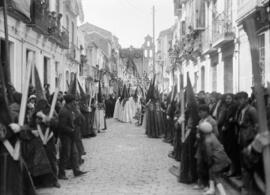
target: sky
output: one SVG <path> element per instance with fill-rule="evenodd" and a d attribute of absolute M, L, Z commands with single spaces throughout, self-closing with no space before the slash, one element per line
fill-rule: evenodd
<path fill-rule="evenodd" d="M 151 37 L 153 33 L 153 28 L 152 23 L 153 19 L 152 15 L 153 11 L 152 12 L 153 5 L 155 5 L 156 15 L 156 39 L 157 39 L 159 32 L 168 28 L 172 26 L 174 23 L 173 0 L 82 0 L 82 3 L 85 17 L 84 22 L 88 22 L 95 25 L 107 30 L 111 32 L 120 39 L 119 41 L 122 48 L 133 46 L 134 47 L 141 47 L 144 41 L 144 38 L 148 33 Z"/>

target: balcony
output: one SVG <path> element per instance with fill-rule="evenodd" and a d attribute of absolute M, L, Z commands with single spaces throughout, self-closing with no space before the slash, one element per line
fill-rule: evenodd
<path fill-rule="evenodd" d="M 29 23 L 30 21 L 30 1 L 28 2 L 29 1 L 20 2 L 20 0 L 10 0 L 8 1 L 7 2 L 8 14 L 18 20 L 22 21 L 26 23 Z M 1 0 L 0 7 L 3 6 L 3 2 Z M 22 9 L 22 5 L 23 3 L 24 7 Z"/>
<path fill-rule="evenodd" d="M 76 56 L 76 47 L 73 43 L 70 48 L 69 48 L 67 53 L 66 56 L 68 59 L 75 61 L 76 59 L 75 60 Z"/>
<path fill-rule="evenodd" d="M 50 14 L 48 10 L 48 5 L 45 1 L 39 0 L 35 0 L 37 1 L 33 1 L 31 7 L 31 21 L 29 25 L 30 26 L 36 31 L 39 33 L 47 35 L 49 34 L 48 29 L 49 31 L 50 21 Z"/>
<path fill-rule="evenodd" d="M 217 49 L 215 48 L 213 48 L 212 43 L 212 35 L 211 37 L 209 28 L 206 28 L 204 32 L 202 32 L 202 53 L 205 54 L 210 54 L 217 51 Z"/>
<path fill-rule="evenodd" d="M 235 33 L 233 31 L 232 21 L 228 17 L 225 13 L 222 13 L 214 17 L 213 24 L 213 35 L 212 39 L 213 43 L 213 47 L 217 48 L 222 46 L 227 43 L 232 42 L 233 42 L 235 37 Z"/>
<path fill-rule="evenodd" d="M 193 46 L 193 51 L 194 55 L 200 55 L 202 52 L 202 33 L 201 33 L 194 39 Z"/>
<path fill-rule="evenodd" d="M 56 43 L 60 47 L 64 49 L 68 49 L 69 45 L 68 43 L 69 41 L 69 37 L 68 32 L 65 28 L 61 27 L 61 22 L 62 14 L 48 11 L 48 4 L 44 1 L 40 0 L 36 0 L 35 2 L 34 0 L 31 6 L 31 22 L 27 25 L 31 27 L 38 33 L 48 36 L 49 40 Z"/>
<path fill-rule="evenodd" d="M 264 4 L 264 0 L 238 0 L 238 14 L 237 19 L 238 17 L 237 21 L 240 22 L 245 18 L 250 15 L 254 13 L 256 11 L 256 7 L 260 6 L 263 2 Z"/>

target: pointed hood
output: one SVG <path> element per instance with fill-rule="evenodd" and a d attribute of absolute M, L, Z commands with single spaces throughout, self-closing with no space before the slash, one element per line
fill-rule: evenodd
<path fill-rule="evenodd" d="M 79 95 L 77 87 L 77 76 L 75 73 L 74 79 L 71 81 L 67 94 L 72 95 L 77 99 L 79 99 Z"/>
<path fill-rule="evenodd" d="M 174 102 L 176 97 L 177 91 L 177 84 L 175 85 L 174 86 L 171 97 L 171 102 Z"/>
<path fill-rule="evenodd" d="M 126 89 L 126 85 L 124 85 L 120 99 L 121 102 L 125 97 Z"/>
<path fill-rule="evenodd" d="M 196 100 L 195 95 L 193 91 L 193 88 L 191 84 L 189 76 L 187 78 L 187 84 L 185 93 L 186 97 L 186 99 L 187 109 L 192 120 L 192 124 L 193 128 L 194 126 L 195 128 L 199 121 L 198 110 L 198 106 Z"/>
<path fill-rule="evenodd" d="M 134 94 L 133 97 L 136 98 L 138 97 L 138 86 L 137 86 Z"/>
<path fill-rule="evenodd" d="M 84 91 L 79 81 L 78 84 L 79 88 L 80 96 L 81 99 L 85 99 L 87 96 L 87 95 Z"/>
<path fill-rule="evenodd" d="M 129 98 L 129 88 L 126 88 L 124 95 L 125 100 L 127 98 Z"/>
<path fill-rule="evenodd" d="M 69 85 L 68 81 L 66 81 L 67 88 L 69 89 L 70 87 L 70 83 Z"/>
<path fill-rule="evenodd" d="M 10 108 L 7 101 L 8 99 L 6 91 L 6 87 L 4 82 L 4 78 L 1 78 L 0 81 L 0 108 L 1 106 L 0 113 L 0 123 L 7 126 L 8 125 L 12 122 L 12 118 L 13 120 L 14 123 L 14 116 L 13 118 L 10 110 Z M 1 132 L 2 129 L 0 127 L 0 138 L 1 140 L 1 135 L 3 135 L 5 136 L 6 131 Z M 0 68 L 0 75 L 3 75 L 2 68 Z"/>
<path fill-rule="evenodd" d="M 118 86 L 118 97 L 121 97 L 121 88 L 122 87 Z"/>
<path fill-rule="evenodd" d="M 34 70 L 35 86 L 34 85 L 35 89 L 35 93 L 37 101 L 38 102 L 40 100 L 45 100 L 50 101 L 48 100 L 47 100 L 43 89 L 42 86 L 38 71 L 35 65 Z"/>
<path fill-rule="evenodd" d="M 149 99 L 155 99 L 155 92 L 156 94 L 155 90 L 155 86 L 156 76 L 155 74 L 154 77 L 150 87 L 150 88 L 149 92 L 150 90 L 149 95 Z"/>
<path fill-rule="evenodd" d="M 98 103 L 102 103 L 102 95 L 101 86 L 101 82 L 99 79 L 98 93 Z"/>
<path fill-rule="evenodd" d="M 127 98 L 128 98 L 132 95 L 130 94 L 131 92 L 131 85 L 130 83 L 127 91 Z"/>

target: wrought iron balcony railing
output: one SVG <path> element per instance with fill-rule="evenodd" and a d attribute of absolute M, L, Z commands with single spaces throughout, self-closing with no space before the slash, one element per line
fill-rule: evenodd
<path fill-rule="evenodd" d="M 234 40 L 235 34 L 233 30 L 232 20 L 224 13 L 222 13 L 213 18 L 213 29 L 212 35 L 213 46 L 215 47 L 219 47 L 220 45 Z"/>
<path fill-rule="evenodd" d="M 40 0 L 36 0 L 32 2 L 31 7 L 31 21 L 28 25 L 32 27 L 37 32 L 48 36 L 50 40 L 51 40 L 58 44 L 61 48 L 68 49 L 69 43 L 68 44 L 69 40 L 68 32 L 65 28 L 61 27 L 61 22 L 62 14 L 60 13 L 52 12 L 48 11 L 48 3 L 45 2 L 47 1 Z"/>

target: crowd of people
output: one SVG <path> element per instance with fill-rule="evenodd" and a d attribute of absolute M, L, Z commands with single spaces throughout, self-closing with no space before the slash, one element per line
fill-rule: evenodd
<path fill-rule="evenodd" d="M 59 91 L 56 95 L 50 93 L 49 86 L 47 83 L 42 89 L 39 78 L 37 76 L 35 86 L 30 86 L 27 96 L 25 112 L 23 125 L 19 125 L 23 101 L 23 94 L 18 92 L 9 84 L 6 88 L 2 81 L 0 87 L 1 91 L 0 96 L 0 164 L 0 194 L 32 195 L 36 194 L 36 188 L 49 187 L 60 187 L 59 179 L 67 180 L 66 170 L 72 170 L 74 177 L 78 177 L 87 173 L 87 171 L 82 171 L 80 167 L 84 162 L 83 156 L 86 154 L 82 140 L 82 138 L 96 137 L 98 133 L 106 132 L 106 117 L 112 116 L 112 111 L 106 115 L 106 98 L 101 92 L 100 83 L 98 93 L 91 97 L 84 92 L 81 87 L 76 78 L 71 83 L 67 92 L 63 92 Z M 57 103 L 53 103 L 55 97 Z"/>
<path fill-rule="evenodd" d="M 204 195 L 215 194 L 216 188 L 221 195 L 226 194 L 222 181 L 222 177 L 234 177 L 242 181 L 241 195 L 265 194 L 265 189 L 264 179 L 265 175 L 262 158 L 262 151 L 270 142 L 270 137 L 268 131 L 265 133 L 259 133 L 258 116 L 256 105 L 256 99 L 254 93 L 250 96 L 245 92 L 240 92 L 236 94 L 205 93 L 204 90 L 195 95 L 189 82 L 182 97 L 184 100 L 184 111 L 181 112 L 181 94 L 177 92 L 177 86 L 175 86 L 169 94 L 160 94 L 155 86 L 154 80 L 148 91 L 146 98 L 144 120 L 144 126 L 146 130 L 146 135 L 151 138 L 163 138 L 163 141 L 172 144 L 173 149 L 168 156 L 176 160 L 181 162 L 179 170 L 179 182 L 189 184 L 194 184 L 194 189 L 198 189 L 203 190 Z M 269 93 L 266 89 L 264 96 L 268 122 L 268 129 L 270 126 L 270 98 Z"/>
<path fill-rule="evenodd" d="M 12 86 L 8 86 L 8 91 L 1 83 L 0 104 L 1 108 L 0 117 L 0 141 L 4 144 L 0 144 L 0 194 L 10 194 L 27 195 L 36 194 L 35 188 L 47 186 L 60 187 L 58 180 L 62 179 L 66 180 L 66 170 L 71 169 L 75 177 L 88 173 L 79 169 L 84 162 L 83 157 L 86 153 L 83 146 L 82 138 L 94 137 L 99 133 L 107 131 L 106 118 L 114 118 L 125 123 L 134 123 L 145 128 L 145 134 L 150 138 L 163 138 L 164 142 L 169 143 L 173 146 L 173 150 L 168 156 L 182 162 L 179 171 L 179 183 L 194 184 L 194 188 L 202 190 L 205 195 L 214 194 L 217 188 L 220 195 L 226 195 L 225 189 L 222 184 L 222 177 L 236 177 L 243 180 L 242 195 L 264 194 L 264 182 L 265 172 L 263 166 L 262 153 L 265 147 L 270 144 L 270 133 L 259 133 L 258 115 L 256 107 L 256 99 L 253 92 L 250 97 L 245 91 L 234 94 L 205 93 L 204 90 L 194 95 L 189 79 L 184 93 L 178 93 L 176 85 L 169 94 L 160 93 L 155 85 L 155 79 L 151 82 L 147 93 L 138 86 L 135 91 L 125 85 L 118 95 L 113 94 L 107 97 L 102 95 L 100 83 L 98 93 L 91 97 L 84 92 L 75 77 L 67 92 L 60 92 L 56 95 L 49 93 L 49 85 L 45 85 L 44 89 L 40 89 L 37 84 L 29 89 L 24 125 L 19 125 L 22 96 Z M 264 99 L 267 112 L 267 119 L 270 119 L 270 93 L 265 89 Z M 21 149 L 21 156 L 16 160 L 16 153 Z M 19 181 L 14 183 L 15 174 Z M 53 109 L 54 99 L 56 97 L 56 103 Z M 268 120 L 268 129 L 270 126 L 270 120 Z"/>

